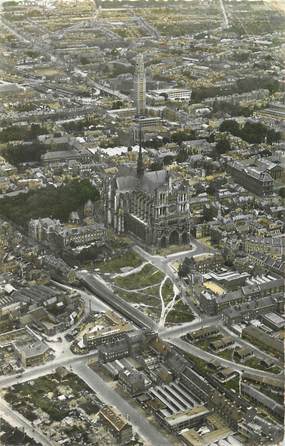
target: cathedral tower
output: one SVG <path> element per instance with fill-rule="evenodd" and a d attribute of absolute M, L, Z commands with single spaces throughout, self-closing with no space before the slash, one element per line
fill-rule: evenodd
<path fill-rule="evenodd" d="M 144 65 L 143 54 L 139 54 L 136 59 L 136 63 L 134 81 L 134 99 L 136 110 L 136 117 L 145 116 L 146 102 L 146 81 Z"/>

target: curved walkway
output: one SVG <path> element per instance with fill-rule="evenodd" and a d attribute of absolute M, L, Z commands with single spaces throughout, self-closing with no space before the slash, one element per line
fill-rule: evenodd
<path fill-rule="evenodd" d="M 141 272 L 144 267 L 150 263 L 151 262 L 145 261 L 147 262 L 144 262 L 140 265 L 127 271 L 120 273 L 116 273 L 111 276 L 112 278 L 123 277 L 127 277 L 136 273 Z"/>

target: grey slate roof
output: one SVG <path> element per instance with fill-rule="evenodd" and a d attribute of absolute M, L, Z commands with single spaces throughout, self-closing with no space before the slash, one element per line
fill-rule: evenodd
<path fill-rule="evenodd" d="M 116 178 L 116 183 L 118 190 L 122 192 L 133 191 L 137 190 L 142 191 L 149 193 L 153 192 L 157 189 L 162 187 L 167 184 L 168 172 L 164 170 L 159 171 L 145 172 L 142 178 L 140 179 L 135 175 L 124 176 L 120 176 Z"/>

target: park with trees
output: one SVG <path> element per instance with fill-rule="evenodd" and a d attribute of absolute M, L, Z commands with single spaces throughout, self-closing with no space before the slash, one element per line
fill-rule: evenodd
<path fill-rule="evenodd" d="M 26 227 L 31 218 L 44 218 L 48 217 L 58 219 L 65 222 L 68 221 L 69 216 L 72 211 L 80 209 L 88 200 L 97 201 L 101 198 L 97 189 L 87 180 L 79 181 L 73 180 L 58 188 L 51 186 L 37 190 L 32 190 L 25 194 L 23 193 L 13 197 L 6 197 L 1 200 L 0 216 L 11 221 L 20 226 Z"/>

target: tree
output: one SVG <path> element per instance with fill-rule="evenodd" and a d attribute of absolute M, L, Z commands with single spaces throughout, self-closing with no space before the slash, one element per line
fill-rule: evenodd
<path fill-rule="evenodd" d="M 48 132 L 46 128 L 41 126 L 37 124 L 32 124 L 30 128 L 22 126 L 13 125 L 5 128 L 0 131 L 0 141 L 1 143 L 5 143 L 10 141 L 25 140 L 30 140 L 35 138 L 35 137 Z"/>
<path fill-rule="evenodd" d="M 31 144 L 8 145 L 3 151 L 3 155 L 7 161 L 13 165 L 17 166 L 22 163 L 29 162 L 39 162 L 43 154 L 47 152 L 48 146 L 44 144 L 36 142 Z"/>
<path fill-rule="evenodd" d="M 223 178 L 219 178 L 211 182 L 208 188 L 208 193 L 212 195 L 214 195 L 221 187 L 225 182 L 226 180 Z"/>
<path fill-rule="evenodd" d="M 216 143 L 215 150 L 218 156 L 219 155 L 223 154 L 227 152 L 231 149 L 230 141 L 227 139 L 221 139 Z"/>
<path fill-rule="evenodd" d="M 171 155 L 166 155 L 163 159 L 163 165 L 167 165 L 165 166 L 172 164 L 174 157 Z"/>
<path fill-rule="evenodd" d="M 122 108 L 123 104 L 123 102 L 119 100 L 115 101 L 112 103 L 112 109 L 118 109 Z"/>
<path fill-rule="evenodd" d="M 239 62 L 247 62 L 249 58 L 250 54 L 248 51 L 238 51 L 240 52 L 236 52 L 233 56 L 233 59 Z"/>
<path fill-rule="evenodd" d="M 80 62 L 82 65 L 86 65 L 90 63 L 90 60 L 85 56 L 81 56 L 80 58 Z"/>
<path fill-rule="evenodd" d="M 178 275 L 180 278 L 185 277 L 190 273 L 191 269 L 191 259 L 186 257 L 183 261 L 179 266 L 178 271 Z"/>
<path fill-rule="evenodd" d="M 154 161 L 150 166 L 150 170 L 152 171 L 156 171 L 164 169 L 163 168 L 163 166 L 161 162 L 159 161 Z"/>
<path fill-rule="evenodd" d="M 267 127 L 263 124 L 259 122 L 257 122 L 247 121 L 241 131 L 241 135 L 242 139 L 243 139 L 249 143 L 259 143 L 257 144 L 264 142 L 268 131 Z"/>
<path fill-rule="evenodd" d="M 145 146 L 148 148 L 152 148 L 157 149 L 163 145 L 163 140 L 160 139 L 156 137 L 152 137 L 154 138 L 151 138 L 146 141 L 145 142 Z"/>
<path fill-rule="evenodd" d="M 189 152 L 185 149 L 180 149 L 176 157 L 177 164 L 178 163 L 182 163 L 187 161 L 189 156 L 188 153 Z"/>
<path fill-rule="evenodd" d="M 267 132 L 267 143 L 271 145 L 272 143 L 279 142 L 281 138 L 281 133 L 276 131 L 273 129 L 269 129 Z"/>
<path fill-rule="evenodd" d="M 213 131 L 208 138 L 208 142 L 211 143 L 215 142 L 215 134 Z"/>
<path fill-rule="evenodd" d="M 80 181 L 74 180 L 58 188 L 51 186 L 42 189 L 29 191 L 27 194 L 23 194 L 13 197 L 7 197 L 1 200 L 0 215 L 9 219 L 17 224 L 25 226 L 31 218 L 48 217 L 54 218 L 63 221 L 67 221 L 71 212 L 83 206 L 88 200 L 95 201 L 99 200 L 100 196 L 98 190 L 91 184 L 89 180 Z"/>
<path fill-rule="evenodd" d="M 30 49 L 26 50 L 25 52 L 27 56 L 32 58 L 36 58 L 40 56 L 40 53 L 36 51 L 32 50 L 28 50 Z"/>
<path fill-rule="evenodd" d="M 249 143 L 263 143 L 266 139 L 268 144 L 271 144 L 275 142 L 279 142 L 281 138 L 281 134 L 273 129 L 268 127 L 260 122 L 256 122 L 248 120 L 241 129 L 239 125 L 236 121 L 232 119 L 228 119 L 223 121 L 218 129 L 222 132 L 228 132 L 235 136 L 241 137 L 241 138 Z M 244 114 L 249 114 L 247 113 L 241 113 Z"/>
<path fill-rule="evenodd" d="M 200 183 L 198 183 L 194 185 L 194 188 L 197 195 L 198 195 L 205 192 L 205 186 Z"/>
<path fill-rule="evenodd" d="M 234 260 L 236 255 L 234 251 L 228 247 L 224 247 L 222 250 L 222 254 L 225 260 L 225 265 L 232 268 Z"/>
<path fill-rule="evenodd" d="M 279 192 L 280 197 L 284 199 L 285 197 L 285 187 L 281 187 L 283 188 L 280 188 L 278 194 Z"/>
<path fill-rule="evenodd" d="M 223 132 L 228 132 L 235 136 L 239 136 L 240 134 L 240 127 L 237 121 L 233 120 L 226 120 L 222 122 L 219 128 L 220 131 Z"/>
<path fill-rule="evenodd" d="M 263 265 L 256 263 L 255 264 L 253 270 L 253 275 L 257 276 L 258 275 L 262 275 L 265 271 L 265 269 Z"/>
<path fill-rule="evenodd" d="M 179 130 L 173 133 L 171 136 L 172 141 L 177 143 L 180 144 L 184 141 L 191 140 L 195 139 L 195 132 L 190 129 L 186 130 Z"/>
<path fill-rule="evenodd" d="M 206 222 L 212 221 L 213 219 L 213 218 L 217 217 L 218 213 L 218 209 L 212 206 L 204 206 L 203 213 L 203 217 Z"/>

